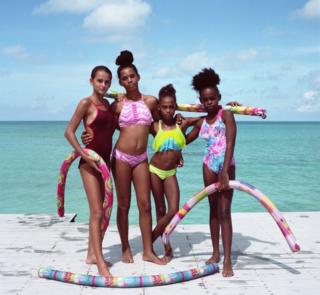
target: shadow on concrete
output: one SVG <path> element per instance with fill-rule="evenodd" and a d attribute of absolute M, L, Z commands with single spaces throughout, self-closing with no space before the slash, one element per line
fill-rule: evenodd
<path fill-rule="evenodd" d="M 278 268 L 281 268 L 293 274 L 300 274 L 300 272 L 286 264 L 277 260 L 277 256 L 279 259 L 282 255 L 273 253 L 268 258 L 266 253 L 245 254 L 245 253 L 252 243 L 261 243 L 271 245 L 276 245 L 277 243 L 272 242 L 255 238 L 254 237 L 235 232 L 233 235 L 233 243 L 232 260 L 234 265 L 237 264 L 237 268 L 241 268 L 249 265 L 253 268 L 266 266 L 272 264 Z M 193 251 L 195 245 L 198 245 L 206 241 L 208 242 L 209 248 L 211 248 L 211 237 L 209 233 L 199 232 L 179 232 L 177 231 L 172 234 L 170 241 L 174 250 L 174 256 L 177 258 L 184 258 L 188 259 L 188 257 L 206 256 L 208 259 L 212 255 L 212 251 Z M 121 244 L 116 244 L 110 246 L 104 247 L 104 253 L 106 258 L 112 260 L 113 263 L 117 262 L 121 260 Z M 141 235 L 129 240 L 133 256 L 142 251 L 142 246 Z M 160 238 L 154 244 L 154 250 L 159 256 L 163 256 L 163 247 Z M 222 243 L 220 240 L 220 246 L 221 254 L 223 254 Z M 194 261 L 194 259 L 190 259 L 190 261 Z"/>

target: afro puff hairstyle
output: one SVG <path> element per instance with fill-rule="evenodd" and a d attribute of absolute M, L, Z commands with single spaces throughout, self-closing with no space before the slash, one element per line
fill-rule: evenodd
<path fill-rule="evenodd" d="M 211 68 L 204 68 L 197 74 L 193 77 L 191 85 L 192 85 L 193 89 L 199 92 L 203 89 L 209 87 L 217 87 L 217 86 L 220 82 L 220 78 L 218 74 Z"/>

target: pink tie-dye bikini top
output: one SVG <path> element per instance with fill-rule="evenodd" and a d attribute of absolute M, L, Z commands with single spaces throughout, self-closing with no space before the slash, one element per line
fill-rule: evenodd
<path fill-rule="evenodd" d="M 119 117 L 119 127 L 121 128 L 136 125 L 145 125 L 150 126 L 153 121 L 151 112 L 150 111 L 147 105 L 145 104 L 143 94 L 141 98 L 141 99 L 136 101 L 125 99 L 124 100 L 123 106 Z"/>

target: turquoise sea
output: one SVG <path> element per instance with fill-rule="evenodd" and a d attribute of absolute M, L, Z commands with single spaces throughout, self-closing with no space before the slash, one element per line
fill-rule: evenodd
<path fill-rule="evenodd" d="M 237 165 L 237 179 L 251 183 L 267 195 L 276 205 L 280 211 L 320 211 L 320 205 L 320 122 L 285 122 L 252 121 L 248 122 L 238 122 L 238 130 L 235 154 Z M 56 188 L 58 172 L 63 159 L 70 153 L 71 149 L 63 135 L 67 122 L 0 122 L 0 149 L 1 153 L 0 176 L 0 213 L 39 213 L 56 214 Z M 187 147 L 184 152 L 185 166 L 178 171 L 181 194 L 181 206 L 192 196 L 203 187 L 202 176 L 202 159 L 204 143 L 199 139 Z M 66 192 L 66 212 L 78 214 L 77 221 L 88 221 L 88 207 L 76 163 L 69 170 Z M 244 193 L 235 192 L 232 208 L 233 212 L 264 212 L 262 205 L 252 197 Z M 183 223 L 208 223 L 208 211 L 207 200 L 203 200 L 188 215 Z M 130 223 L 137 223 L 138 214 L 134 196 L 130 212 Z M 115 209 L 112 215 L 111 223 L 115 223 Z M 118 137 L 115 133 L 114 140 Z"/>

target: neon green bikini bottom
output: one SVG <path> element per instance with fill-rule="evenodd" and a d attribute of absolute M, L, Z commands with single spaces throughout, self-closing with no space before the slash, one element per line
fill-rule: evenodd
<path fill-rule="evenodd" d="M 151 164 L 149 164 L 149 171 L 154 174 L 158 176 L 161 180 L 165 180 L 167 178 L 176 174 L 176 169 L 167 170 L 163 170 L 156 167 Z"/>

